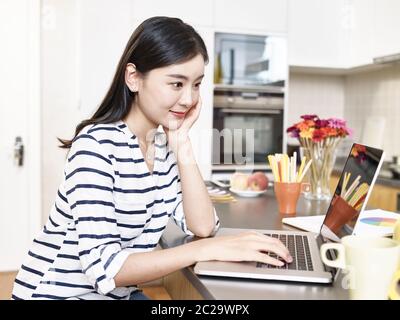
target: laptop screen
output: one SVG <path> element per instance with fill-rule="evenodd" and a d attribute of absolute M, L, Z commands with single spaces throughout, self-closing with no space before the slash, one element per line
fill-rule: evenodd
<path fill-rule="evenodd" d="M 320 232 L 322 236 L 335 241 L 339 241 L 343 236 L 352 234 L 360 212 L 364 209 L 383 160 L 383 150 L 378 149 L 359 144 L 353 144 L 347 159 L 340 178 L 323 223 Z"/>

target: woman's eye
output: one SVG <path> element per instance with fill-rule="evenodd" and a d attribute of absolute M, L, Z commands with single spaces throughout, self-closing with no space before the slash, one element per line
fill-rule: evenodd
<path fill-rule="evenodd" d="M 172 83 L 172 85 L 176 88 L 181 88 L 183 86 L 182 82 L 175 82 L 177 83 Z"/>
<path fill-rule="evenodd" d="M 195 84 L 195 87 L 198 88 L 200 87 L 201 83 L 202 82 Z"/>

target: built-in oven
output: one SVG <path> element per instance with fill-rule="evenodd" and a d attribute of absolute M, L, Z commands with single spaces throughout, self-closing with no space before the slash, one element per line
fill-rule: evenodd
<path fill-rule="evenodd" d="M 268 170 L 267 154 L 282 153 L 283 143 L 283 121 L 284 99 L 284 88 L 277 86 L 252 86 L 216 85 L 214 90 L 213 141 L 212 164 L 213 172 L 234 171 L 243 168 L 250 168 L 258 170 Z"/>

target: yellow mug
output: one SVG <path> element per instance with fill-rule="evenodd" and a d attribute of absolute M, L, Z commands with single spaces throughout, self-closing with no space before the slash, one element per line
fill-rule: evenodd
<path fill-rule="evenodd" d="M 323 263 L 329 266 L 346 270 L 348 280 L 350 284 L 349 291 L 351 299 L 388 299 L 388 292 L 393 281 L 393 274 L 398 270 L 400 258 L 400 243 L 388 238 L 378 237 L 349 235 L 342 238 L 340 243 L 326 243 L 321 245 L 321 256 Z M 337 251 L 337 258 L 333 260 L 328 259 L 327 252 L 330 248 Z"/>
<path fill-rule="evenodd" d="M 394 275 L 390 286 L 389 293 L 389 299 L 394 300 L 400 300 L 400 268 Z M 393 240 L 400 242 L 400 219 L 398 219 L 395 225 L 393 235 Z"/>

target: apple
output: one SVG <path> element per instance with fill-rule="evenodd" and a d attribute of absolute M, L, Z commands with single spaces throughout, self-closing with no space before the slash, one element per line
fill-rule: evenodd
<path fill-rule="evenodd" d="M 231 176 L 230 183 L 230 184 L 233 189 L 240 190 L 247 190 L 248 186 L 248 180 L 249 176 L 245 174 L 241 173 L 235 173 Z"/>
<path fill-rule="evenodd" d="M 248 185 L 251 190 L 255 191 L 259 191 L 266 190 L 268 186 L 268 182 L 269 182 L 267 177 L 263 172 L 257 171 L 259 172 L 254 172 L 248 179 Z"/>

